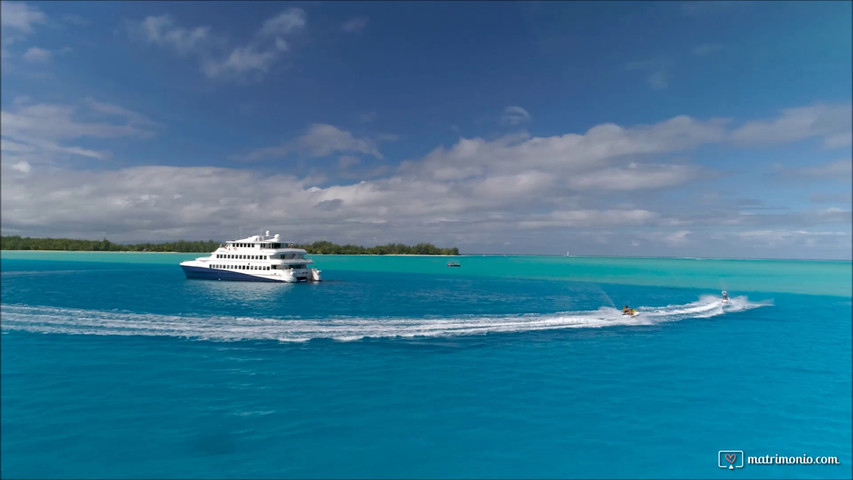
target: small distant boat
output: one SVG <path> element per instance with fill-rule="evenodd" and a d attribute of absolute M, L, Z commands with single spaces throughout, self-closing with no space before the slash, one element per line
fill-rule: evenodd
<path fill-rule="evenodd" d="M 459 267 L 461 266 L 460 263 L 454 262 L 452 262 L 447 264 L 448 267 Z"/>

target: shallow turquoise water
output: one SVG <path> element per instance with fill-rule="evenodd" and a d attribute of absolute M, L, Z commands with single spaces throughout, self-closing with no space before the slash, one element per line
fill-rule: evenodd
<path fill-rule="evenodd" d="M 851 262 L 469 256 L 455 257 L 463 267 L 447 269 L 447 257 L 314 256 L 327 281 L 320 284 L 278 285 L 185 280 L 176 263 L 198 255 L 68 252 L 2 252 L 2 408 L 2 477 L 400 478 L 465 477 L 488 478 L 672 478 L 747 477 L 847 478 L 851 477 Z M 748 466 L 735 473 L 717 467 L 718 450 L 743 450 L 747 455 L 838 456 L 839 466 Z M 615 308 L 627 303 L 642 311 L 637 318 L 623 318 Z M 715 298 L 725 288 L 736 300 L 723 310 Z"/>

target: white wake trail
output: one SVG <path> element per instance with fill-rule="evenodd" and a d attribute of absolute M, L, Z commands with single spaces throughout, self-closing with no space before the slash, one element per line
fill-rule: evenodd
<path fill-rule="evenodd" d="M 66 334 L 144 336 L 165 336 L 218 341 L 271 340 L 286 342 L 302 342 L 314 339 L 332 339 L 340 341 L 352 341 L 367 338 L 393 338 L 442 337 L 496 333 L 508 333 L 571 328 L 598 328 L 624 325 L 649 325 L 692 318 L 706 318 L 760 307 L 768 304 L 751 302 L 745 297 L 736 297 L 724 306 L 717 297 L 703 296 L 697 302 L 659 307 L 638 307 L 639 316 L 623 316 L 620 310 L 610 307 L 602 307 L 596 310 L 545 314 L 507 315 L 479 315 L 435 318 L 395 317 L 342 317 L 323 319 L 258 318 L 226 316 L 183 316 L 65 308 L 44 306 L 0 305 L 3 330 Z"/>

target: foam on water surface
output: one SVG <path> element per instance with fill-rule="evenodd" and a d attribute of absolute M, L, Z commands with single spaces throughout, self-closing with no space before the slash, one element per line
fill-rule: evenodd
<path fill-rule="evenodd" d="M 569 328 L 597 328 L 615 326 L 648 325 L 694 318 L 707 318 L 757 308 L 769 304 L 749 301 L 747 297 L 734 297 L 728 305 L 711 296 L 703 296 L 698 300 L 687 304 L 660 306 L 642 306 L 637 308 L 639 315 L 626 317 L 617 308 L 603 307 L 596 310 L 541 314 L 438 317 L 392 317 L 386 318 L 342 317 L 317 319 L 295 318 L 257 318 L 233 316 L 198 316 L 166 315 L 22 305 L 2 305 L 3 329 L 45 333 L 100 335 L 166 336 L 218 341 L 271 340 L 286 342 L 300 342 L 316 339 L 331 339 L 341 341 L 351 341 L 369 338 L 448 337 L 452 336 L 497 333 L 508 333 Z"/>

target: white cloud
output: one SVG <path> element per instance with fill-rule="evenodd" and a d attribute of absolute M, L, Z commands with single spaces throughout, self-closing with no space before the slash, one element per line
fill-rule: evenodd
<path fill-rule="evenodd" d="M 369 17 L 365 16 L 358 16 L 350 19 L 343 23 L 341 28 L 344 32 L 351 33 L 360 33 L 367 25 L 369 21 Z"/>
<path fill-rule="evenodd" d="M 236 157 L 245 160 L 250 161 L 284 157 L 292 153 L 297 152 L 310 157 L 322 157 L 337 153 L 358 153 L 370 155 L 381 159 L 382 155 L 378 150 L 375 141 L 367 138 L 357 138 L 352 133 L 328 124 L 312 124 L 304 135 L 294 140 L 284 142 L 277 146 L 261 148 Z"/>
<path fill-rule="evenodd" d="M 782 170 L 785 175 L 800 178 L 837 179 L 849 183 L 853 174 L 853 160 L 849 158 L 814 166 Z"/>
<path fill-rule="evenodd" d="M 206 46 L 211 39 L 210 27 L 200 27 L 189 29 L 177 26 L 168 14 L 157 16 L 150 16 L 141 22 L 141 30 L 148 42 L 159 46 L 173 48 L 179 55 L 184 55 L 198 51 Z"/>
<path fill-rule="evenodd" d="M 534 216 L 532 220 L 526 220 L 519 222 L 519 228 L 566 227 L 589 227 L 612 226 L 636 226 L 645 224 L 660 217 L 658 213 L 642 209 L 621 210 L 615 209 L 595 210 L 581 209 L 579 210 L 561 210 L 545 215 L 538 219 Z"/>
<path fill-rule="evenodd" d="M 266 36 L 277 36 L 288 35 L 303 29 L 306 24 L 306 16 L 304 10 L 297 8 L 291 8 L 265 21 L 258 34 Z"/>
<path fill-rule="evenodd" d="M 36 7 L 32 7 L 22 2 L 1 1 L 0 4 L 0 27 L 12 29 L 25 33 L 32 33 L 34 25 L 46 23 L 48 17 Z"/>
<path fill-rule="evenodd" d="M 119 106 L 87 99 L 82 110 L 76 106 L 48 104 L 27 104 L 26 100 L 13 102 L 14 110 L 5 110 L 0 113 L 0 122 L 3 126 L 1 148 L 4 165 L 20 164 L 24 161 L 28 166 L 43 163 L 54 163 L 59 159 L 70 157 L 83 157 L 97 159 L 109 159 L 109 152 L 65 144 L 65 141 L 84 138 L 97 139 L 132 137 L 144 138 L 152 136 L 159 125 L 142 115 Z M 78 118 L 80 113 L 100 117 L 100 121 L 83 121 Z"/>
<path fill-rule="evenodd" d="M 735 143 L 743 145 L 769 145 L 785 143 L 801 140 L 812 137 L 822 137 L 826 148 L 836 148 L 850 145 L 850 133 L 853 126 L 851 104 L 822 104 L 804 107 L 785 109 L 778 118 L 771 120 L 762 120 L 749 122 L 732 132 L 731 138 Z"/>
<path fill-rule="evenodd" d="M 30 172 L 31 168 L 30 164 L 26 161 L 20 161 L 14 164 L 10 167 L 14 170 L 25 174 Z"/>
<path fill-rule="evenodd" d="M 314 156 L 323 156 L 328 155 L 334 152 L 358 152 L 374 156 L 381 159 L 382 157 L 371 140 L 355 138 L 350 132 L 341 130 L 331 125 L 325 124 L 314 124 L 309 129 L 308 133 L 299 139 L 298 144 L 301 150 L 305 150 L 309 152 Z"/>
<path fill-rule="evenodd" d="M 51 51 L 37 47 L 30 47 L 21 57 L 26 61 L 32 63 L 45 63 L 50 61 L 52 57 Z"/>
<path fill-rule="evenodd" d="M 523 108 L 519 106 L 509 106 L 504 109 L 502 119 L 502 123 L 513 126 L 529 121 L 531 119 L 531 115 Z"/>
<path fill-rule="evenodd" d="M 402 167 L 406 172 L 442 180 L 473 177 L 489 173 L 500 174 L 530 169 L 539 169 L 557 174 L 609 167 L 611 162 L 621 157 L 654 154 L 693 148 L 702 144 L 721 141 L 727 136 L 722 120 L 698 121 L 686 116 L 680 116 L 654 125 L 641 125 L 631 128 L 623 128 L 613 124 L 602 124 L 589 129 L 584 135 L 572 134 L 550 137 L 531 137 L 525 134 L 507 136 L 491 141 L 478 138 L 468 139 L 462 138 L 451 148 L 438 147 L 420 162 L 405 162 Z M 635 174 L 647 171 L 641 168 Z M 653 172 L 658 177 L 661 172 Z"/>
<path fill-rule="evenodd" d="M 623 191 L 652 190 L 681 185 L 698 177 L 700 172 L 699 168 L 682 165 L 643 165 L 627 169 L 623 167 L 611 168 L 580 173 L 572 176 L 569 180 L 569 185 L 573 188 L 579 190 L 612 191 Z"/>
<path fill-rule="evenodd" d="M 262 72 L 267 72 L 271 64 L 277 59 L 278 55 L 275 50 L 258 51 L 254 47 L 248 46 L 234 49 L 224 60 L 208 60 L 203 63 L 202 68 L 205 74 L 210 78 L 218 78 L 230 76 L 240 76 L 246 73 L 258 70 Z"/>
<path fill-rule="evenodd" d="M 358 157 L 351 155 L 343 155 L 339 157 L 338 164 L 339 168 L 344 169 L 356 165 L 360 163 L 360 159 Z"/>
<path fill-rule="evenodd" d="M 84 137 L 105 138 L 132 137 L 144 137 L 152 135 L 153 122 L 143 122 L 144 116 L 116 106 L 90 101 L 89 103 L 91 110 L 114 114 L 124 118 L 121 123 L 91 122 L 80 121 L 73 118 L 78 108 L 73 106 L 49 104 L 21 105 L 14 111 L 2 111 L 3 137 L 25 137 L 54 140 Z M 102 109 L 116 108 L 117 111 L 107 112 Z"/>
<path fill-rule="evenodd" d="M 147 137 L 152 136 L 154 132 L 160 125 L 144 115 L 114 104 L 99 102 L 88 96 L 85 100 L 88 107 L 94 111 L 109 116 L 121 118 L 125 123 L 132 126 L 138 130 L 134 134 L 143 137 Z"/>
<path fill-rule="evenodd" d="M 646 254 L 688 255 L 692 252 L 756 253 L 748 239 L 765 231 L 810 232 L 791 236 L 788 244 L 814 245 L 834 255 L 850 243 L 850 236 L 820 235 L 814 232 L 840 231 L 850 225 L 849 207 L 771 214 L 740 212 L 731 202 L 709 209 L 685 210 L 685 202 L 659 196 L 691 193 L 683 187 L 709 173 L 685 159 L 673 160 L 669 153 L 688 151 L 703 144 L 731 142 L 731 131 L 722 120 L 700 120 L 681 115 L 652 125 L 619 126 L 614 124 L 597 125 L 583 133 L 546 137 L 518 134 L 495 139 L 461 138 L 450 147 L 439 147 L 423 157 L 412 159 L 381 177 L 355 183 L 275 173 L 208 167 L 138 167 L 107 171 L 43 169 L 22 156 L 43 148 L 15 138 L 3 137 L 2 218 L 4 231 L 74 236 L 105 232 L 113 240 L 165 240 L 181 238 L 223 238 L 234 236 L 234 225 L 285 231 L 295 241 L 328 240 L 364 244 L 428 241 L 470 249 L 505 251 L 510 244 L 529 253 L 553 247 L 556 237 L 580 253 L 585 245 L 594 253 L 619 252 L 636 242 L 648 250 Z M 358 165 L 363 156 L 381 158 L 375 141 L 327 124 L 313 124 L 301 137 L 249 154 L 259 159 L 298 153 L 308 157 L 330 156 L 340 170 Z M 27 174 L 15 165 L 26 160 L 39 175 Z M 815 174 L 833 172 L 834 166 L 815 166 Z M 101 107 L 97 114 L 120 113 L 119 108 Z M 714 234 L 723 240 L 708 240 Z M 6 158 L 12 151 L 19 157 Z"/>
<path fill-rule="evenodd" d="M 149 16 L 139 24 L 131 26 L 131 33 L 136 36 L 142 36 L 148 43 L 173 50 L 180 55 L 191 55 L 197 58 L 202 72 L 210 79 L 238 81 L 255 80 L 265 75 L 275 63 L 279 61 L 283 53 L 290 50 L 290 44 L 282 37 L 296 33 L 306 26 L 305 12 L 297 8 L 291 8 L 265 21 L 249 42 L 242 45 L 229 46 L 225 38 L 213 34 L 211 27 L 206 26 L 188 29 L 177 25 L 169 15 Z"/>

